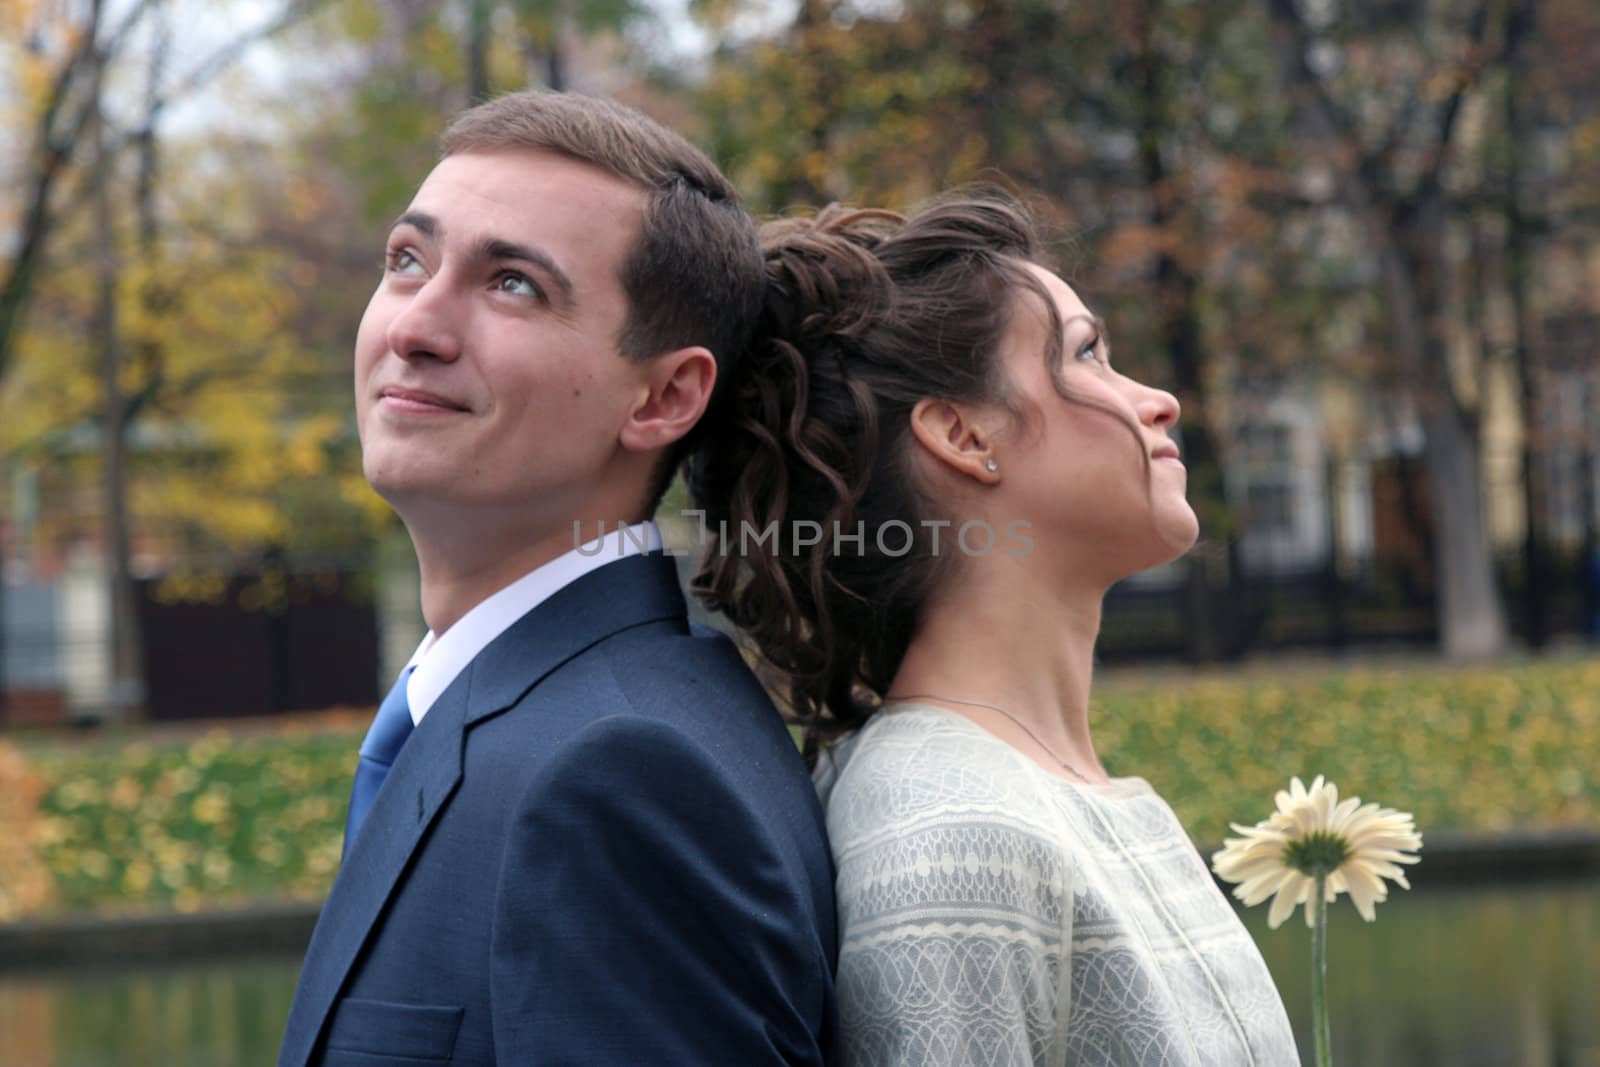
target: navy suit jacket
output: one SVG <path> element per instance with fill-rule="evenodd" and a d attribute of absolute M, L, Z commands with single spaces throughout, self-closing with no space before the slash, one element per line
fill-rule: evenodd
<path fill-rule="evenodd" d="M 558 592 L 493 641 L 445 691 L 408 739 L 347 855 L 312 937 L 280 1052 L 279 1067 L 404 1065 L 821 1064 L 828 1055 L 834 1029 L 833 972 L 837 954 L 831 866 L 820 807 L 787 730 L 729 640 L 691 634 L 672 559 L 637 555 L 599 568 Z"/>

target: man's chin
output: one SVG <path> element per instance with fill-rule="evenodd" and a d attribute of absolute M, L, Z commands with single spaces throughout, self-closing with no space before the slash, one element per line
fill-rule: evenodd
<path fill-rule="evenodd" d="M 414 471 L 401 473 L 383 467 L 369 465 L 364 471 L 367 482 L 373 491 L 403 516 L 407 506 L 424 506 L 429 503 L 443 503 L 448 501 L 452 487 L 448 479 L 431 478 L 421 472 Z"/>

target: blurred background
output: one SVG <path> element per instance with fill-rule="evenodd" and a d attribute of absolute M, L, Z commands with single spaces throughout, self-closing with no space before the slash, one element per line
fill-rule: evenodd
<path fill-rule="evenodd" d="M 1414 812 L 1428 842 L 1413 892 L 1384 905 L 1373 928 L 1338 909 L 1331 951 L 1336 1053 L 1359 1064 L 1600 1065 L 1600 131 L 1600 4 L 1576 0 L 0 0 L 0 1064 L 26 1066 L 272 1063 L 306 932 L 335 870 L 355 747 L 373 706 L 422 635 L 415 567 L 403 529 L 361 478 L 349 383 L 354 330 L 381 268 L 383 234 L 435 160 L 435 137 L 453 113 L 486 95 L 536 85 L 609 95 L 652 114 L 708 148 L 761 216 L 837 201 L 900 208 L 963 181 L 1001 180 L 1032 200 L 1065 275 L 1108 323 L 1119 367 L 1180 397 L 1182 444 L 1204 541 L 1187 559 L 1119 585 L 1106 604 L 1096 731 L 1113 773 L 1145 775 L 1170 799 L 1202 848 L 1264 815 L 1289 775 L 1326 773 L 1348 793 Z M 1248 917 L 1300 1026 L 1307 983 L 1303 932 Z M 685 501 L 680 487 L 662 508 L 670 536 Z"/>

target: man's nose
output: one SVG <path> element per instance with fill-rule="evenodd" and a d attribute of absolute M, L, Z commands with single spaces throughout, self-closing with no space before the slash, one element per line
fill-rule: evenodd
<path fill-rule="evenodd" d="M 387 339 L 390 350 L 405 359 L 430 358 L 446 361 L 454 361 L 461 354 L 461 335 L 457 294 L 452 293 L 447 277 L 435 276 L 414 292 L 390 322 L 387 331 Z"/>

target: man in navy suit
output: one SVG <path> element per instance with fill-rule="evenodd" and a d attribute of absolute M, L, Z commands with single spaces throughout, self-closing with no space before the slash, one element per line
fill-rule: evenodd
<path fill-rule="evenodd" d="M 404 519 L 418 554 L 428 635 L 383 705 L 361 750 L 341 870 L 310 943 L 280 1055 L 280 1067 L 445 1064 L 822 1064 L 832 1036 L 835 945 L 831 864 L 812 784 L 777 714 L 729 641 L 691 634 L 674 567 L 648 517 L 755 319 L 763 276 L 754 227 L 728 182 L 698 150 L 639 114 L 595 98 L 523 92 L 471 109 L 445 133 L 442 158 L 390 232 L 383 275 L 360 326 L 355 353 L 356 404 L 366 477 Z"/>

